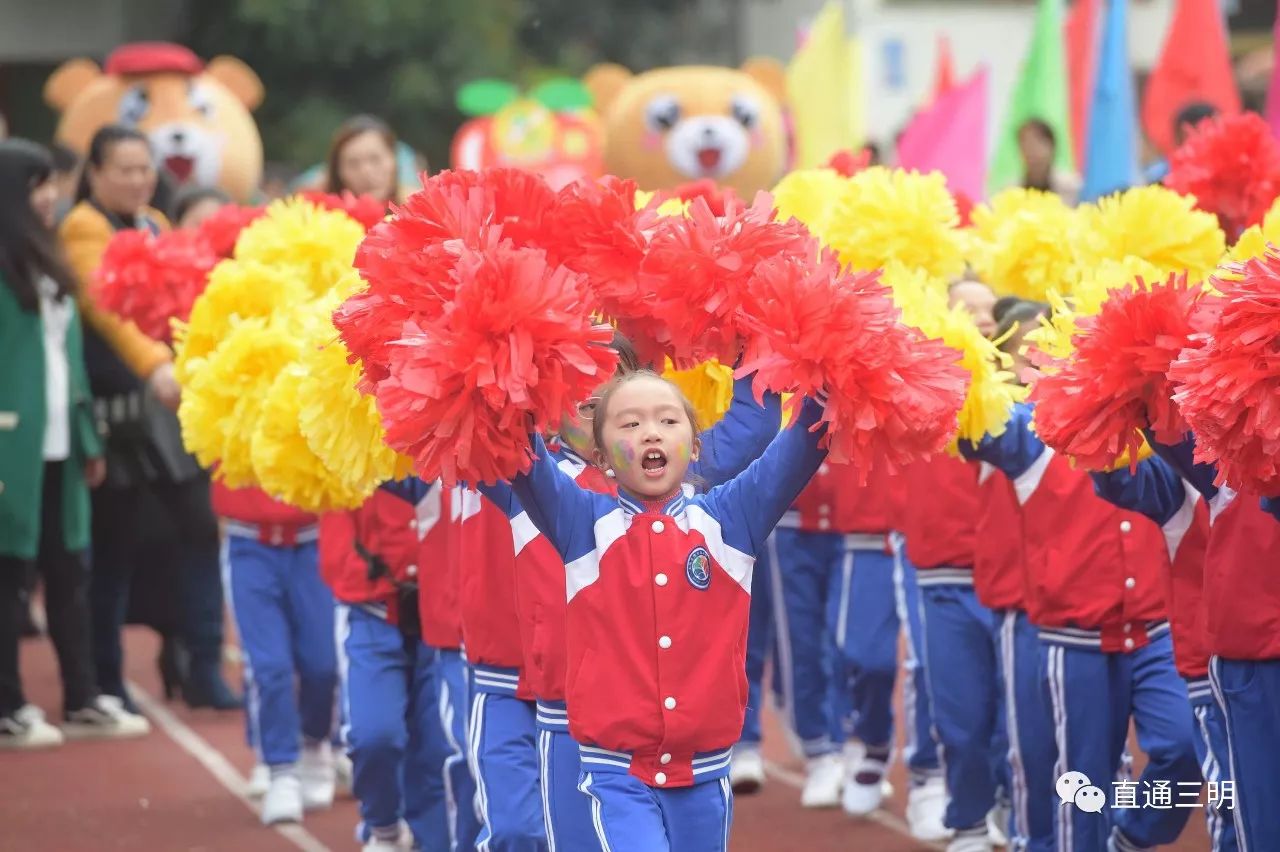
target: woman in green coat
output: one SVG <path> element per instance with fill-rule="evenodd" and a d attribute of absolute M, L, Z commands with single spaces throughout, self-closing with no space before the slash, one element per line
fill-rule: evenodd
<path fill-rule="evenodd" d="M 49 153 L 36 144 L 17 139 L 0 142 L 0 748 L 27 748 L 56 745 L 66 736 L 134 736 L 150 729 L 145 719 L 123 711 L 119 701 L 98 694 L 93 671 L 88 601 L 89 488 L 101 482 L 104 472 L 101 446 L 91 410 L 75 298 L 75 279 L 60 257 L 52 228 L 56 193 Z M 45 722 L 41 710 L 25 703 L 18 668 L 20 617 L 25 579 L 34 563 L 44 583 L 48 629 L 55 644 L 64 690 L 62 731 Z"/>

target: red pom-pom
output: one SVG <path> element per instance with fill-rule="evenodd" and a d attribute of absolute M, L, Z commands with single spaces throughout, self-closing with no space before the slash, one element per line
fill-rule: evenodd
<path fill-rule="evenodd" d="M 265 213 L 265 207 L 249 207 L 232 204 L 225 204 L 198 226 L 197 230 L 208 243 L 215 254 L 222 258 L 228 258 L 232 256 L 240 233 L 246 226 Z"/>
<path fill-rule="evenodd" d="M 703 200 L 694 200 L 686 217 L 668 217 L 658 221 L 641 269 L 641 287 L 651 301 L 649 312 L 667 328 L 671 356 L 678 366 L 689 366 L 715 357 L 727 364 L 735 363 L 740 350 L 741 322 L 749 295 L 749 282 L 762 262 L 780 256 L 812 257 L 818 243 L 795 218 L 782 223 L 773 220 L 772 197 L 760 192 L 750 208 L 731 200 L 723 216 L 717 218 Z"/>
<path fill-rule="evenodd" d="M 1194 196 L 1200 209 L 1217 214 L 1230 243 L 1234 242 L 1243 230 L 1260 221 L 1280 191 L 1280 143 L 1275 139 L 1267 122 L 1258 114 L 1246 112 L 1237 115 L 1217 117 L 1199 124 L 1180 148 L 1172 154 L 1165 184 L 1177 192 Z"/>
<path fill-rule="evenodd" d="M 324 209 L 341 211 L 362 224 L 367 230 L 386 219 L 387 205 L 372 195 L 357 195 L 349 191 L 344 191 L 340 194 L 328 193 L 320 191 L 305 191 L 299 194 L 305 200 Z"/>
<path fill-rule="evenodd" d="M 377 387 L 377 401 L 386 427 L 388 445 L 413 457 L 422 478 L 494 483 L 528 470 L 531 460 L 530 431 L 546 431 L 613 373 L 618 357 L 610 347 L 612 328 L 592 324 L 589 314 L 591 293 L 584 277 L 563 267 L 550 268 L 542 251 L 503 245 L 484 252 L 463 249 L 456 268 L 457 289 L 445 315 L 414 333 L 414 329 L 390 349 L 389 374 Z"/>
<path fill-rule="evenodd" d="M 659 194 L 659 201 L 678 199 L 683 202 L 690 203 L 700 199 L 704 201 L 715 216 L 724 216 L 731 205 L 741 204 L 742 200 L 732 188 L 720 186 L 709 177 L 677 185 L 672 189 Z"/>
<path fill-rule="evenodd" d="M 1217 306 L 1215 324 L 1201 345 L 1187 348 L 1170 368 L 1170 378 L 1177 387 L 1174 399 L 1196 436 L 1196 460 L 1217 465 L 1219 482 L 1250 493 L 1273 494 L 1280 488 L 1280 278 L 1280 256 L 1269 254 L 1230 268 L 1240 279 L 1213 280 L 1223 295 Z"/>
<path fill-rule="evenodd" d="M 865 148 L 857 152 L 849 150 L 841 150 L 832 155 L 825 166 L 835 171 L 843 177 L 851 177 L 855 174 L 869 167 L 871 160 L 871 151 Z"/>
<path fill-rule="evenodd" d="M 1043 361 L 1044 374 L 1034 383 L 1030 398 L 1037 404 L 1035 418 L 1037 435 L 1051 447 L 1092 470 L 1106 470 L 1124 451 L 1136 466 L 1143 438 L 1140 430 L 1149 426 L 1159 441 L 1176 444 L 1188 427 L 1172 401 L 1173 387 L 1167 376 L 1171 364 L 1196 333 L 1206 329 L 1206 314 L 1202 309 L 1203 289 L 1188 284 L 1186 273 L 1171 275 L 1164 283 L 1148 284 L 1139 276 L 1136 283 L 1112 292 L 1097 315 L 1080 319 L 1073 341 L 1077 348 L 1069 358 Z"/>
<path fill-rule="evenodd" d="M 756 332 L 749 340 L 737 375 L 755 374 L 755 390 L 797 393 L 788 405 L 797 406 L 801 397 L 829 393 L 823 419 L 830 426 L 826 439 L 833 462 L 850 463 L 865 476 L 874 464 L 885 463 L 894 469 L 942 449 L 956 432 L 958 415 L 967 390 L 967 373 L 959 365 L 960 353 L 902 324 L 888 289 L 879 282 L 879 273 L 842 270 L 835 254 L 825 250 L 817 260 L 784 255 L 764 261 L 753 280 L 753 311 L 743 322 Z"/>
<path fill-rule="evenodd" d="M 144 334 L 167 343 L 172 337 L 171 322 L 174 318 L 185 321 L 195 300 L 203 290 L 209 273 L 219 259 L 201 235 L 192 230 L 175 230 L 155 237 L 146 231 L 130 229 L 117 232 L 107 246 L 97 271 L 94 297 L 103 308 L 133 322 Z"/>

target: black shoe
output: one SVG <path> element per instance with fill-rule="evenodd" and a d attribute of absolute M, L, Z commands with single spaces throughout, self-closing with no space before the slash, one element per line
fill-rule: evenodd
<path fill-rule="evenodd" d="M 219 710 L 231 710 L 243 708 L 243 699 L 232 691 L 223 679 L 220 673 L 215 671 L 202 674 L 193 673 L 181 686 L 182 696 L 188 706 L 193 709 L 208 708 Z"/>

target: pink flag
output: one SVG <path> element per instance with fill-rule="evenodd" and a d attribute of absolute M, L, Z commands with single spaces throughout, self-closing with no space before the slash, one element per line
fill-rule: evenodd
<path fill-rule="evenodd" d="M 944 174 L 953 193 L 960 193 L 975 201 L 983 197 L 986 179 L 987 151 L 986 137 L 987 133 L 988 72 L 985 66 L 975 72 L 971 78 L 941 95 L 929 106 L 917 114 L 901 135 L 897 148 L 898 164 L 902 167 L 922 172 L 939 171 Z"/>

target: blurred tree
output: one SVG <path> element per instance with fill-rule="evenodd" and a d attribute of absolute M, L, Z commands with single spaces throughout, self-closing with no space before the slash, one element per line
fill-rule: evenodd
<path fill-rule="evenodd" d="M 453 101 L 459 85 L 480 77 L 506 78 L 526 87 L 557 74 L 579 75 L 597 61 L 615 61 L 633 68 L 645 68 L 698 56 L 701 61 L 721 61 L 723 51 L 714 50 L 719 16 L 707 12 L 718 0 L 449 0 L 230 0 L 221 3 L 190 3 L 188 42 L 203 57 L 226 52 L 244 59 L 263 79 L 268 96 L 257 114 L 269 160 L 282 160 L 303 166 L 323 160 L 332 130 L 351 113 L 370 112 L 388 120 L 406 142 L 426 154 L 434 170 L 447 164 L 449 140 L 463 119 Z"/>

